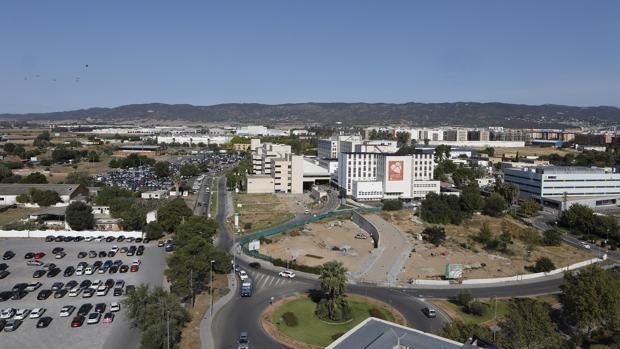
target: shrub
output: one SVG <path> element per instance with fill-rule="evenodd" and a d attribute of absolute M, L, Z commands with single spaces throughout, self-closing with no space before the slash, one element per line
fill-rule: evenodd
<path fill-rule="evenodd" d="M 547 229 L 543 234 L 542 242 L 544 245 L 551 246 L 557 246 L 561 244 L 562 238 L 562 232 L 556 229 Z"/>
<path fill-rule="evenodd" d="M 556 268 L 553 262 L 547 257 L 542 257 L 538 258 L 534 266 L 530 266 L 528 269 L 535 273 L 542 272 L 548 272 L 553 270 Z"/>
<path fill-rule="evenodd" d="M 471 302 L 472 302 L 473 298 L 473 297 L 470 291 L 468 290 L 463 290 L 465 291 L 461 291 L 457 296 L 457 300 L 460 305 L 464 307 L 468 307 Z"/>
<path fill-rule="evenodd" d="M 466 308 L 467 312 L 475 316 L 482 316 L 485 314 L 487 307 L 486 305 L 478 301 L 474 301 L 469 304 L 470 305 Z"/>
<path fill-rule="evenodd" d="M 397 199 L 395 200 L 385 200 L 383 203 L 383 210 L 386 211 L 396 211 L 402 209 L 402 201 L 401 201 Z"/>
<path fill-rule="evenodd" d="M 369 316 L 377 318 L 386 320 L 385 319 L 385 317 L 382 311 L 377 308 L 374 307 L 369 309 Z"/>
<path fill-rule="evenodd" d="M 290 327 L 294 327 L 298 325 L 298 320 L 295 314 L 291 312 L 285 312 L 282 316 L 283 319 L 286 325 Z"/>
<path fill-rule="evenodd" d="M 428 241 L 432 243 L 436 246 L 438 246 L 442 244 L 446 237 L 446 233 L 444 228 L 439 226 L 435 226 L 431 227 L 426 227 L 422 233 L 426 239 Z"/>

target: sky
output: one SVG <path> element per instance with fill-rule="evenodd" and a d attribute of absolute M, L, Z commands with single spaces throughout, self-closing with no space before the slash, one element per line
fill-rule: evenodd
<path fill-rule="evenodd" d="M 392 1 L 252 0 L 200 1 L 118 0 L 93 1 L 83 0 L 3 0 L 0 9 L 0 113 L 47 112 L 151 102 L 208 105 L 223 103 L 370 102 L 442 102 L 469 101 L 535 104 L 600 105 L 620 106 L 620 0 L 516 0 Z"/>

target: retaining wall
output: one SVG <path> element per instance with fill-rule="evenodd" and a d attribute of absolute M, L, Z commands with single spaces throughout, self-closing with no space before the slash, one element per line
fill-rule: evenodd
<path fill-rule="evenodd" d="M 374 241 L 374 248 L 379 248 L 379 233 L 375 226 L 365 218 L 356 211 L 353 211 L 351 220 L 358 225 L 362 229 L 370 234 Z"/>
<path fill-rule="evenodd" d="M 50 235 L 57 236 L 61 235 L 66 236 L 81 236 L 86 237 L 91 236 L 95 237 L 100 236 L 108 237 L 110 236 L 117 237 L 121 235 L 134 238 L 143 237 L 143 232 L 139 231 L 84 231 L 62 230 L 0 230 L 0 238 L 44 238 Z"/>

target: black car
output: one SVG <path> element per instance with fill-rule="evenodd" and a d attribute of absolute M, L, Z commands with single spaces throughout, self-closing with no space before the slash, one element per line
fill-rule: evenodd
<path fill-rule="evenodd" d="M 60 247 L 57 247 L 52 250 L 52 254 L 56 255 L 57 254 L 64 251 L 64 248 Z"/>
<path fill-rule="evenodd" d="M 63 242 L 69 242 L 73 241 L 74 238 L 70 236 L 65 237 L 63 238 Z"/>
<path fill-rule="evenodd" d="M 6 301 L 10 299 L 12 297 L 13 293 L 12 291 L 4 291 L 0 292 L 0 301 Z"/>
<path fill-rule="evenodd" d="M 10 276 L 10 272 L 7 270 L 3 270 L 1 271 L 0 272 L 0 279 L 3 279 L 6 278 L 9 274 Z"/>
<path fill-rule="evenodd" d="M 74 280 L 70 280 L 72 281 L 67 282 L 64 287 L 65 290 L 70 290 L 75 287 L 78 286 L 78 282 Z"/>
<path fill-rule="evenodd" d="M 107 252 L 105 251 L 100 251 L 98 255 L 98 257 L 103 258 L 107 257 Z"/>
<path fill-rule="evenodd" d="M 45 275 L 46 271 L 44 270 L 36 270 L 33 274 L 33 278 L 40 278 Z"/>
<path fill-rule="evenodd" d="M 26 283 L 18 283 L 13 286 L 12 291 L 25 290 L 27 288 L 28 284 Z"/>
<path fill-rule="evenodd" d="M 39 319 L 36 325 L 36 328 L 44 328 L 48 327 L 51 322 L 52 322 L 52 318 L 47 316 Z"/>
<path fill-rule="evenodd" d="M 84 316 L 88 314 L 93 307 L 93 305 L 89 303 L 84 303 L 78 310 L 77 315 L 80 316 Z"/>
<path fill-rule="evenodd" d="M 28 293 L 27 291 L 23 290 L 16 290 L 18 291 L 14 291 L 12 296 L 11 299 L 14 300 L 20 300 L 25 297 Z"/>
<path fill-rule="evenodd" d="M 141 238 L 135 238 L 134 242 L 135 241 L 136 243 L 140 243 L 144 240 Z"/>
<path fill-rule="evenodd" d="M 3 260 L 8 260 L 12 259 L 15 255 L 15 253 L 13 251 L 10 250 L 6 251 L 3 255 Z"/>
<path fill-rule="evenodd" d="M 68 266 L 64 271 L 63 273 L 64 277 L 69 277 L 73 275 L 75 271 L 75 268 L 72 266 Z"/>
<path fill-rule="evenodd" d="M 0 263 L 0 271 L 2 271 L 8 269 L 8 265 L 5 263 Z"/>
<path fill-rule="evenodd" d="M 83 291 L 82 296 L 84 298 L 89 298 L 93 296 L 95 294 L 96 290 L 92 288 L 88 288 Z"/>
<path fill-rule="evenodd" d="M 54 298 L 63 298 L 68 292 L 68 290 L 66 289 L 59 289 L 61 290 L 57 290 L 54 294 Z"/>
<path fill-rule="evenodd" d="M 22 323 L 22 320 L 12 319 L 11 319 L 6 322 L 4 330 L 6 332 L 12 332 L 18 329 Z"/>
<path fill-rule="evenodd" d="M 53 284 L 51 288 L 52 291 L 56 291 L 62 289 L 64 285 L 62 282 L 57 282 L 53 283 Z"/>
<path fill-rule="evenodd" d="M 60 235 L 61 236 L 57 236 L 54 240 L 56 242 L 63 242 L 64 238 L 64 236 Z"/>
<path fill-rule="evenodd" d="M 24 259 L 30 260 L 34 258 L 35 254 L 36 253 L 31 252 L 27 252 L 24 256 Z"/>
<path fill-rule="evenodd" d="M 47 237 L 46 235 L 45 242 L 53 242 L 55 239 L 56 238 L 52 235 L 48 235 Z"/>
<path fill-rule="evenodd" d="M 107 242 L 111 242 L 115 240 L 115 238 L 111 236 L 108 237 L 104 240 Z"/>
<path fill-rule="evenodd" d="M 114 288 L 113 292 L 113 296 L 120 296 L 124 293 L 123 292 L 122 288 Z"/>
<path fill-rule="evenodd" d="M 118 235 L 117 242 L 121 242 L 124 241 L 125 237 L 122 235 L 120 235 L 119 237 Z"/>
<path fill-rule="evenodd" d="M 91 286 L 92 282 L 90 280 L 86 279 L 82 281 L 79 286 L 80 286 L 81 289 L 85 289 Z"/>
<path fill-rule="evenodd" d="M 74 242 L 79 242 L 84 240 L 85 238 L 82 236 L 78 236 L 74 238 Z"/>
<path fill-rule="evenodd" d="M 113 265 L 113 261 L 111 260 L 107 260 L 103 263 L 103 267 L 109 267 Z"/>
<path fill-rule="evenodd" d="M 144 254 L 144 250 L 142 250 L 138 249 L 135 253 L 136 255 L 140 256 Z"/>
<path fill-rule="evenodd" d="M 103 261 L 95 261 L 92 266 L 93 266 L 93 269 L 97 269 L 101 267 L 103 263 L 101 262 Z"/>
<path fill-rule="evenodd" d="M 109 288 L 112 288 L 113 287 L 115 283 L 113 279 L 107 279 L 104 283 L 105 286 Z"/>
<path fill-rule="evenodd" d="M 119 267 L 123 264 L 122 261 L 123 260 L 118 259 L 113 262 L 113 266 L 115 266 Z"/>
<path fill-rule="evenodd" d="M 120 267 L 119 272 L 121 273 L 125 273 L 129 270 L 129 266 L 124 264 Z"/>
<path fill-rule="evenodd" d="M 110 251 L 107 253 L 107 257 L 114 257 L 116 254 L 116 252 L 114 251 Z"/>
<path fill-rule="evenodd" d="M 54 268 L 50 270 L 49 269 L 47 276 L 48 278 L 53 277 L 54 277 L 60 273 L 61 271 L 61 269 L 59 268 Z"/>
<path fill-rule="evenodd" d="M 106 304 L 104 303 L 97 303 L 95 307 L 94 312 L 97 312 L 103 314 L 105 312 L 106 308 Z"/>
<path fill-rule="evenodd" d="M 89 258 L 93 258 L 97 257 L 97 252 L 92 250 L 88 252 L 88 256 Z"/>
<path fill-rule="evenodd" d="M 87 252 L 82 251 L 78 253 L 77 258 L 85 258 L 87 256 Z"/>
<path fill-rule="evenodd" d="M 119 269 L 119 267 L 114 265 L 112 266 L 108 269 L 108 272 L 111 274 L 117 273 Z"/>
<path fill-rule="evenodd" d="M 50 290 L 42 290 L 38 293 L 37 298 L 39 300 L 44 300 L 48 298 L 52 293 L 52 291 Z"/>

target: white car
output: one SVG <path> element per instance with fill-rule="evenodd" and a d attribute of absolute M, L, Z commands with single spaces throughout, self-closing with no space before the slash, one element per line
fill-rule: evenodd
<path fill-rule="evenodd" d="M 244 270 L 240 270 L 239 273 L 239 277 L 241 281 L 243 281 L 249 278 L 249 277 L 245 271 Z"/>
<path fill-rule="evenodd" d="M 20 309 L 16 311 L 13 318 L 18 320 L 22 320 L 26 318 L 30 312 L 30 310 L 28 309 Z"/>
<path fill-rule="evenodd" d="M 68 296 L 71 297 L 76 297 L 81 293 L 82 289 L 78 286 L 75 287 L 69 291 Z"/>
<path fill-rule="evenodd" d="M 118 252 L 119 249 L 118 246 L 112 246 L 112 249 L 111 247 L 110 251 L 115 253 Z"/>
<path fill-rule="evenodd" d="M 71 305 L 66 305 L 61 308 L 59 316 L 62 317 L 68 317 L 72 314 L 75 309 L 75 307 Z"/>
<path fill-rule="evenodd" d="M 29 266 L 41 266 L 45 264 L 41 261 L 37 260 L 30 260 L 26 263 L 28 267 Z"/>
<path fill-rule="evenodd" d="M 66 253 L 64 252 L 59 252 L 59 253 L 55 255 L 56 260 L 57 259 L 61 259 L 65 257 L 66 255 Z"/>
<path fill-rule="evenodd" d="M 79 265 L 75 271 L 75 275 L 80 276 L 84 274 L 84 267 L 80 265 L 80 267 Z"/>
<path fill-rule="evenodd" d="M 591 246 L 587 243 L 582 241 L 581 243 L 584 248 L 587 249 L 591 249 Z"/>
<path fill-rule="evenodd" d="M 103 236 L 99 236 L 93 240 L 96 242 L 100 242 L 104 240 L 106 238 Z"/>
<path fill-rule="evenodd" d="M 282 271 L 278 274 L 282 277 L 293 278 L 295 277 L 295 273 L 293 271 L 289 270 L 285 270 L 283 271 Z"/>
<path fill-rule="evenodd" d="M 84 269 L 84 274 L 87 275 L 92 275 L 94 273 L 94 269 L 93 268 L 89 266 Z"/>
<path fill-rule="evenodd" d="M 110 311 L 112 312 L 116 312 L 120 311 L 120 304 L 117 302 L 112 302 L 110 305 Z"/>
<path fill-rule="evenodd" d="M 94 240 L 94 237 L 93 236 L 89 236 L 85 238 L 84 241 L 86 242 L 90 242 Z"/>
<path fill-rule="evenodd" d="M 96 312 L 92 312 L 94 313 L 89 314 L 87 320 L 87 324 L 96 324 L 99 322 L 101 315 L 101 313 Z"/>
<path fill-rule="evenodd" d="M 141 264 L 141 260 L 137 259 L 133 261 L 132 260 L 132 265 L 136 265 L 140 266 Z"/>
<path fill-rule="evenodd" d="M 45 313 L 46 309 L 44 308 L 35 308 L 30 312 L 29 317 L 30 318 L 34 319 L 39 318 Z"/>
<path fill-rule="evenodd" d="M 109 290 L 107 286 L 103 285 L 102 285 L 97 288 L 96 293 L 97 296 L 106 296 Z"/>
<path fill-rule="evenodd" d="M 10 319 L 15 313 L 15 309 L 11 308 L 5 308 L 7 309 L 2 309 L 0 312 L 0 319 Z"/>
<path fill-rule="evenodd" d="M 100 279 L 96 279 L 98 280 L 93 281 L 89 288 L 91 288 L 96 290 L 100 286 L 102 285 L 102 280 Z"/>

